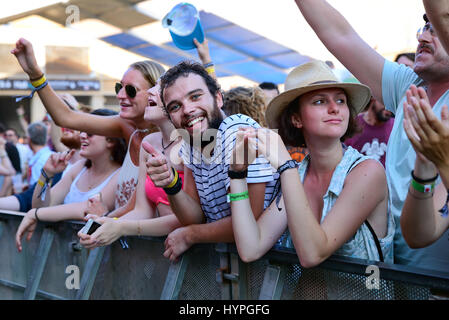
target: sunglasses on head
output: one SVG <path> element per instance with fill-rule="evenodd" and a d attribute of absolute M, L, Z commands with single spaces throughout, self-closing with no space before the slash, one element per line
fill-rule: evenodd
<path fill-rule="evenodd" d="M 126 85 L 125 87 L 125 91 L 128 97 L 131 98 L 135 98 L 137 93 L 137 90 L 134 86 L 130 85 Z M 124 86 L 120 83 L 116 83 L 115 86 L 115 91 L 117 95 L 119 92 L 123 87 Z"/>

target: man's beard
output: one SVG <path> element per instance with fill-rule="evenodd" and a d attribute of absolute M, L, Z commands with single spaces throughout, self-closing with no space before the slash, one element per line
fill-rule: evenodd
<path fill-rule="evenodd" d="M 389 120 L 391 118 L 391 114 L 386 115 L 384 112 L 385 109 L 381 109 L 383 110 L 377 111 L 375 112 L 375 116 L 377 120 L 377 121 L 381 122 L 385 122 Z"/>
<path fill-rule="evenodd" d="M 216 134 L 210 135 L 210 130 L 214 130 L 216 132 L 218 129 L 224 118 L 222 113 L 215 100 L 214 102 L 214 106 L 213 110 L 211 114 L 207 116 L 208 122 L 208 127 L 205 131 L 201 133 L 201 150 L 215 140 Z M 190 145 L 192 146 L 194 145 L 194 141 L 193 136 L 190 136 Z M 208 133 L 207 138 L 204 138 L 203 135 L 204 133 Z"/>

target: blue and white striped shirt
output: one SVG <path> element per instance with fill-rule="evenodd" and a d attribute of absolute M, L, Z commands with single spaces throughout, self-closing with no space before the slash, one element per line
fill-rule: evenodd
<path fill-rule="evenodd" d="M 227 191 L 230 186 L 230 179 L 228 176 L 229 165 L 235 143 L 238 128 L 243 127 L 261 128 L 259 124 L 248 116 L 240 114 L 236 114 L 225 118 L 219 126 L 216 138 L 216 143 L 211 157 L 207 157 L 199 150 L 190 146 L 184 141 L 180 152 L 185 165 L 192 171 L 199 196 L 202 209 L 207 219 L 207 222 L 212 222 L 231 215 L 230 205 L 227 201 Z M 248 168 L 248 172 L 247 183 L 266 183 L 264 209 L 270 204 L 272 200 L 275 183 L 279 176 L 266 159 L 261 156 L 254 161 Z"/>

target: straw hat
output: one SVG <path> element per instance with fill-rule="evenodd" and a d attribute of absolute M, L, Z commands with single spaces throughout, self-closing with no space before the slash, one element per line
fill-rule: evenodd
<path fill-rule="evenodd" d="M 371 97 L 371 92 L 369 87 L 361 84 L 340 82 L 329 67 L 322 61 L 315 60 L 299 66 L 292 70 L 288 75 L 285 82 L 285 91 L 273 99 L 272 99 L 267 108 L 265 115 L 269 128 L 279 128 L 278 124 L 280 116 L 287 106 L 298 97 L 308 92 L 326 88 L 340 88 L 344 90 L 347 96 L 349 104 L 357 114 L 363 110 L 369 102 Z"/>

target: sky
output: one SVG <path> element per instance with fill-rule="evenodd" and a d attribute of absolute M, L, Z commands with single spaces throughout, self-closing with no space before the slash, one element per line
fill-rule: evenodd
<path fill-rule="evenodd" d="M 329 53 L 305 21 L 293 0 L 190 0 L 189 2 L 201 10 L 216 14 L 230 21 L 310 57 L 322 60 L 332 60 L 337 67 L 341 67 L 337 60 Z M 367 43 L 388 59 L 393 59 L 396 53 L 406 51 L 415 51 L 417 43 L 416 38 L 416 31 L 423 23 L 422 16 L 424 12 L 422 0 L 329 0 L 328 2 L 343 14 L 349 22 Z M 83 20 L 77 24 L 59 31 L 53 23 L 45 23 L 37 28 L 37 18 L 28 18 L 2 27 L 4 32 L 0 32 L 0 43 L 13 43 L 21 36 L 27 37 L 36 43 L 36 52 L 43 51 L 44 45 L 75 45 L 102 48 L 92 50 L 91 61 L 100 72 L 108 73 L 114 77 L 118 77 L 132 60 L 139 59 L 135 55 L 127 53 L 120 49 L 113 48 L 95 39 L 110 33 L 117 33 L 117 30 L 110 30 L 106 27 L 101 27 L 94 21 Z M 60 2 L 70 4 L 66 1 L 42 0 L 15 0 L 2 7 L 0 18 Z M 177 4 L 180 0 L 150 0 L 136 4 L 139 10 L 159 20 Z M 160 21 L 131 30 L 134 34 L 149 38 L 154 44 L 170 41 L 168 30 L 163 28 Z M 112 67 L 110 60 L 116 61 Z M 106 54 L 111 59 L 104 59 Z"/>

